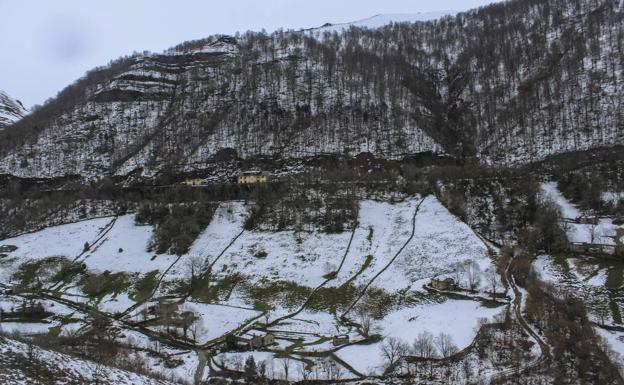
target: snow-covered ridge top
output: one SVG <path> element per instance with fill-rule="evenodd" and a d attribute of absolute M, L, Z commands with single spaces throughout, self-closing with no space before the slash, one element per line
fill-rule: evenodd
<path fill-rule="evenodd" d="M 228 37 L 223 37 L 215 41 L 207 41 L 198 46 L 180 47 L 173 48 L 165 51 L 165 55 L 184 55 L 204 53 L 213 54 L 237 54 L 239 51 L 236 41 Z"/>
<path fill-rule="evenodd" d="M 0 130 L 9 125 L 14 123 L 19 120 L 29 112 L 26 109 L 20 101 L 14 99 L 4 92 L 5 91 L 0 90 Z"/>
<path fill-rule="evenodd" d="M 410 13 L 384 14 L 380 14 L 367 18 L 351 22 L 335 24 L 327 24 L 317 28 L 310 29 L 310 31 L 317 32 L 341 32 L 350 28 L 355 27 L 372 29 L 379 28 L 394 23 L 411 23 L 434 20 L 441 18 L 448 15 L 453 15 L 457 14 L 457 11 L 447 10 L 449 11 L 444 11 L 417 13 Z"/>

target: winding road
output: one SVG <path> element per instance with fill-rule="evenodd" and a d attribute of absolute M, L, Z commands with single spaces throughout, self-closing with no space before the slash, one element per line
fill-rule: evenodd
<path fill-rule="evenodd" d="M 519 369 L 515 368 L 508 369 L 495 373 L 489 379 L 488 383 L 497 383 L 523 372 L 533 369 L 548 362 L 551 358 L 551 354 L 550 347 L 535 330 L 531 327 L 522 314 L 522 293 L 518 287 L 513 276 L 510 271 L 514 259 L 512 259 L 505 270 L 504 278 L 514 293 L 514 298 L 511 305 L 516 319 L 520 325 L 525 331 L 538 345 L 541 351 L 540 355 L 523 367 Z"/>

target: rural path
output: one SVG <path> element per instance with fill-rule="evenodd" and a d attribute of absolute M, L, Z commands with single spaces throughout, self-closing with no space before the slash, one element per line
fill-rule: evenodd
<path fill-rule="evenodd" d="M 352 303 L 342 314 L 339 318 L 344 318 L 353 308 L 361 299 L 365 294 L 368 289 L 378 277 L 382 275 L 394 262 L 415 236 L 416 220 L 417 215 L 422 204 L 428 197 L 423 197 L 416 207 L 412 219 L 412 227 L 410 237 L 406 241 L 387 264 L 378 272 L 373 276 L 365 286 L 361 292 Z"/>
<path fill-rule="evenodd" d="M 516 375 L 522 372 L 529 371 L 549 361 L 551 357 L 550 347 L 535 330 L 531 327 L 522 314 L 522 293 L 518 287 L 512 274 L 510 274 L 510 270 L 513 260 L 512 260 L 505 270 L 505 275 L 504 277 L 514 293 L 514 298 L 512 302 L 512 309 L 519 324 L 538 345 L 541 351 L 540 355 L 523 367 L 519 369 L 515 368 L 507 369 L 496 373 L 490 376 L 488 383 L 496 383 Z"/>
<path fill-rule="evenodd" d="M 94 247 L 107 235 L 114 226 L 119 216 L 115 215 L 112 219 L 98 234 L 96 239 L 92 242 L 88 243 L 89 247 L 88 249 L 84 250 L 77 255 L 72 261 L 72 263 L 77 263 L 80 259 L 82 257 L 92 251 L 94 251 Z M 63 286 L 64 282 L 62 278 L 49 286 L 49 290 L 56 290 Z"/>
<path fill-rule="evenodd" d="M 92 251 L 99 246 L 98 243 L 111 231 L 114 226 L 119 216 L 114 216 L 112 220 L 101 230 L 97 238 L 93 242 L 89 243 L 89 247 L 87 250 L 83 250 L 79 255 L 74 258 L 72 262 L 77 262 L 83 255 L 87 254 Z"/>
<path fill-rule="evenodd" d="M 150 296 L 144 301 L 136 303 L 122 313 L 121 313 L 120 317 L 126 316 L 128 314 L 133 311 L 147 301 L 152 300 L 157 291 L 165 277 L 174 266 L 177 265 L 184 255 L 182 255 L 177 257 L 175 261 L 160 275 Z M 244 232 L 245 230 L 243 229 L 232 239 L 220 253 L 202 272 L 198 280 L 201 281 L 211 272 L 214 265 L 227 251 L 238 239 Z M 191 294 L 189 291 L 184 297 L 180 299 L 180 302 L 184 302 Z"/>
<path fill-rule="evenodd" d="M 313 290 L 306 300 L 295 312 L 285 315 L 274 320 L 267 324 L 266 327 L 272 326 L 286 319 L 294 317 L 303 311 L 311 301 L 315 294 L 329 282 L 335 279 L 340 272 L 345 262 L 347 256 L 351 248 L 352 242 L 354 238 L 358 226 L 355 226 L 350 237 L 348 244 L 342 258 L 340 265 L 334 273 L 332 277 L 330 277 L 325 280 Z"/>

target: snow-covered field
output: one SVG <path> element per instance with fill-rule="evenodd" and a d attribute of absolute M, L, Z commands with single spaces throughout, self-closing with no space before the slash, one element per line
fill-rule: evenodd
<path fill-rule="evenodd" d="M 421 289 L 421 287 L 415 286 L 414 282 L 420 282 L 424 279 L 452 273 L 457 263 L 469 260 L 475 261 L 482 272 L 495 268 L 488 254 L 487 248 L 484 244 L 467 225 L 453 216 L 435 197 L 427 197 L 421 206 L 416 219 L 416 229 L 414 237 L 392 266 L 379 277 L 377 284 L 384 288 L 397 290 L 402 288 Z M 482 289 L 488 285 L 486 279 L 481 279 L 478 287 Z M 468 282 L 462 282 L 466 287 Z"/>
<path fill-rule="evenodd" d="M 41 259 L 53 256 L 63 256 L 73 259 L 82 253 L 86 241 L 90 244 L 96 240 L 101 233 L 112 220 L 114 218 L 100 218 L 51 227 L 32 233 L 0 241 L 0 246 L 5 245 L 13 245 L 19 248 L 10 254 L 10 256 L 19 258 L 23 261 L 31 259 Z"/>
<path fill-rule="evenodd" d="M 435 197 L 414 196 L 399 202 L 364 200 L 359 203 L 358 228 L 338 234 L 310 232 L 242 230 L 249 208 L 242 202 L 224 202 L 219 205 L 211 222 L 197 238 L 185 256 L 156 255 L 147 250 L 154 230 L 152 226 L 136 226 L 133 215 L 89 220 L 50 228 L 34 233 L 2 241 L 0 245 L 16 245 L 18 249 L 8 254 L 14 265 L 0 265 L 4 278 L 20 264 L 30 259 L 63 256 L 84 262 L 89 271 L 127 272 L 134 278 L 158 270 L 157 278 L 162 280 L 154 298 L 142 304 L 136 304 L 129 292 L 108 293 L 98 302 L 86 297 L 75 282 L 58 289 L 62 297 L 81 303 L 97 304 L 99 310 L 111 314 L 129 312 L 122 320 L 136 322 L 143 320 L 157 297 L 170 294 L 177 281 L 187 279 L 189 262 L 199 259 L 204 267 L 212 265 L 211 273 L 220 278 L 236 275 L 244 277 L 246 285 L 263 285 L 270 282 L 287 281 L 312 289 L 322 284 L 335 289 L 348 282 L 361 289 L 367 285 L 390 294 L 417 292 L 420 297 L 428 295 L 422 286 L 435 276 L 453 276 L 457 263 L 474 260 L 482 273 L 493 268 L 486 245 L 465 224 L 449 213 Z M 296 352 L 317 352 L 335 349 L 330 337 L 347 333 L 355 345 L 340 348 L 335 354 L 361 373 L 378 373 L 384 362 L 380 355 L 381 343 L 359 344 L 364 338 L 355 328 L 343 323 L 335 312 L 304 309 L 292 317 L 293 308 L 279 303 L 266 314 L 251 308 L 255 303 L 235 289 L 220 303 L 201 303 L 191 298 L 185 299 L 176 311 L 192 311 L 197 318 L 186 332 L 200 346 L 233 332 L 249 333 L 252 326 L 262 334 L 262 322 L 288 316 L 268 328 L 277 338 L 274 350 L 293 348 Z M 492 320 L 503 308 L 486 308 L 476 301 L 448 299 L 442 303 L 439 299 L 390 307 L 382 319 L 374 320 L 372 332 L 411 343 L 419 333 L 426 331 L 433 334 L 448 333 L 460 349 L 469 345 L 474 338 L 480 318 Z M 60 305 L 52 313 L 71 315 L 72 320 L 60 328 L 63 334 L 75 332 L 85 326 L 84 317 Z M 268 361 L 275 378 L 285 375 L 283 360 L 274 358 L 272 352 L 257 353 L 256 361 Z M 45 333 L 52 326 L 60 326 L 59 322 L 49 323 L 7 325 L 9 329 Z M 148 336 L 129 329 L 124 337 L 144 348 L 153 349 Z M 216 356 L 215 362 L 223 361 L 236 366 L 247 357 L 241 353 Z M 191 351 L 180 370 L 190 375 L 199 358 Z M 148 329 L 165 333 L 167 328 L 155 322 Z M 300 380 L 294 361 L 288 377 Z M 487 282 L 483 278 L 476 289 L 487 290 Z M 353 376 L 343 367 L 343 376 Z M 15 303 L 4 301 L 5 307 Z M 85 242 L 91 247 L 84 251 Z"/>
<path fill-rule="evenodd" d="M 9 255 L 18 258 L 22 261 L 58 256 L 62 256 L 72 260 L 80 255 L 80 260 L 84 262 L 90 270 L 101 272 L 107 270 L 113 272 L 133 272 L 144 273 L 156 270 L 164 270 L 175 260 L 175 256 L 165 254 L 154 257 L 155 253 L 147 251 L 153 232 L 152 226 L 137 226 L 134 222 L 134 215 L 130 214 L 119 217 L 115 220 L 111 218 L 100 218 L 52 227 L 36 232 L 0 241 L 0 245 L 13 245 L 19 248 Z M 84 251 L 85 243 L 89 244 L 90 250 Z"/>
<path fill-rule="evenodd" d="M 617 232 L 622 229 L 622 226 L 614 225 L 612 218 L 600 218 L 596 224 L 578 223 L 566 223 L 566 229 L 569 240 L 574 243 L 585 243 L 609 245 L 616 245 Z M 557 187 L 556 182 L 549 182 L 541 184 L 542 197 L 550 199 L 560 208 L 563 218 L 570 221 L 574 221 L 578 218 L 582 217 L 583 213 L 572 203 L 564 197 Z"/>
<path fill-rule="evenodd" d="M 589 304 L 599 305 L 609 301 L 609 296 L 607 284 L 608 276 L 612 268 L 607 267 L 577 258 L 567 258 L 559 259 L 557 263 L 553 256 L 541 255 L 536 258 L 533 262 L 533 268 L 542 281 L 549 283 L 558 289 L 568 293 L 572 293 L 577 296 L 581 296 Z"/>
<path fill-rule="evenodd" d="M 125 215 L 118 218 L 111 229 L 107 232 L 102 240 L 96 244 L 81 258 L 91 270 L 100 271 L 108 270 L 115 272 L 131 272 L 146 273 L 155 270 L 164 271 L 177 257 L 165 254 L 159 255 L 154 259 L 155 253 L 146 251 L 153 233 L 153 226 L 137 226 L 134 222 L 134 215 Z"/>
<path fill-rule="evenodd" d="M 598 324 L 620 327 L 622 323 L 621 315 L 624 310 L 624 303 L 621 289 L 622 265 L 606 266 L 575 258 L 568 258 L 555 262 L 552 256 L 542 255 L 535 259 L 533 263 L 533 268 L 538 274 L 541 280 L 548 283 L 561 292 L 581 299 L 588 307 L 588 318 Z M 617 331 L 607 331 L 597 326 L 594 329 L 607 339 L 613 350 L 624 356 L 624 333 Z"/>
<path fill-rule="evenodd" d="M 581 211 L 564 197 L 562 193 L 558 190 L 556 182 L 549 182 L 541 184 L 541 189 L 543 197 L 550 199 L 556 204 L 560 207 L 561 211 L 563 217 L 567 219 L 575 219 L 581 216 Z"/>
<path fill-rule="evenodd" d="M 410 344 L 415 340 L 419 333 L 428 332 L 435 336 L 441 333 L 446 333 L 450 335 L 454 344 L 461 350 L 470 345 L 478 330 L 480 319 L 484 318 L 491 322 L 494 316 L 501 313 L 502 308 L 486 308 L 473 301 L 448 300 L 439 304 L 426 304 L 411 308 L 405 308 L 390 314 L 384 318 L 381 328 L 381 334 L 387 337 L 393 337 Z M 385 363 L 381 351 L 381 343 L 367 345 L 353 345 L 338 350 L 337 355 L 363 374 L 379 374 Z"/>
<path fill-rule="evenodd" d="M 261 313 L 252 309 L 247 309 L 228 306 L 190 302 L 186 302 L 180 309 L 184 311 L 192 311 L 199 318 L 196 322 L 197 326 L 195 332 L 197 336 L 196 339 L 197 343 L 204 344 L 211 340 L 232 332 L 236 329 L 259 317 Z"/>

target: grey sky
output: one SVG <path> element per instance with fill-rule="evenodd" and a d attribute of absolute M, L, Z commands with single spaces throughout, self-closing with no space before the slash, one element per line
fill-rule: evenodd
<path fill-rule="evenodd" d="M 219 33 L 230 34 L 240 31 L 265 29 L 269 32 L 279 28 L 296 29 L 319 26 L 327 22 L 335 23 L 352 21 L 382 13 L 418 13 L 452 9 L 462 11 L 492 2 L 488 0 L 266 0 L 105 0 L 0 0 L 0 53 L 0 88 L 29 106 L 40 104 L 93 67 L 106 64 L 109 60 L 138 51 L 147 50 L 157 52 L 187 40 L 196 39 Z"/>

